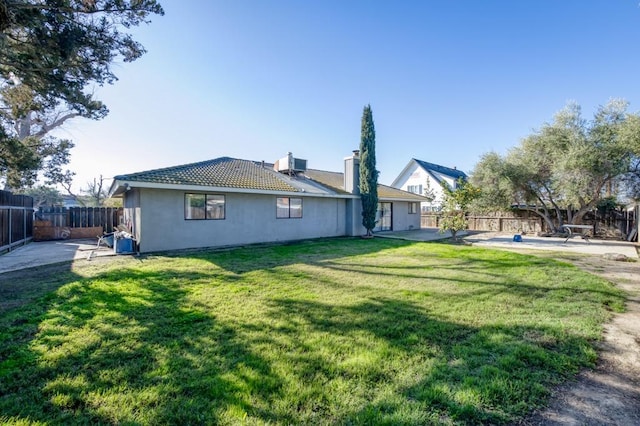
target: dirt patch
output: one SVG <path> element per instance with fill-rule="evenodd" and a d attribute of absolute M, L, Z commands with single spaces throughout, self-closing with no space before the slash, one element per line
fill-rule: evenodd
<path fill-rule="evenodd" d="M 600 256 L 585 256 L 550 254 L 548 256 L 564 261 L 569 261 L 585 271 L 601 276 L 627 292 L 629 296 L 625 312 L 614 317 L 605 327 L 603 339 L 599 344 L 599 359 L 595 369 L 582 371 L 574 381 L 565 384 L 554 390 L 549 407 L 518 423 L 524 425 L 640 425 L 640 262 L 624 262 L 608 260 Z"/>

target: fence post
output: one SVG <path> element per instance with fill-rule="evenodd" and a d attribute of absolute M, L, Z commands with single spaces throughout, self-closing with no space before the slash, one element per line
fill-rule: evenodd
<path fill-rule="evenodd" d="M 23 215 L 22 214 L 23 228 L 23 240 L 26 242 L 22 245 L 26 244 L 27 234 L 27 215 L 26 202 L 26 198 L 23 197 L 23 207 L 22 211 Z M 33 214 L 32 211 L 31 214 Z"/>
<path fill-rule="evenodd" d="M 8 228 L 9 232 L 8 233 L 9 247 L 9 251 L 11 251 L 12 247 L 13 240 L 12 221 L 12 213 L 13 209 L 9 208 L 8 210 L 9 210 L 8 218 L 9 218 L 8 222 L 9 226 Z"/>

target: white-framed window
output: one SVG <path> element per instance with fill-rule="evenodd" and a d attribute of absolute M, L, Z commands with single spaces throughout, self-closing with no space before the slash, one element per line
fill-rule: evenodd
<path fill-rule="evenodd" d="M 417 202 L 411 202 L 410 201 L 408 210 L 409 214 L 417 214 L 419 210 L 419 203 Z"/>
<path fill-rule="evenodd" d="M 421 185 L 408 185 L 407 190 L 409 192 L 419 194 L 421 195 L 423 191 L 423 185 L 419 184 Z"/>
<path fill-rule="evenodd" d="M 278 197 L 276 200 L 276 218 L 280 219 L 289 218 L 302 218 L 302 208 L 303 204 L 302 202 L 302 198 L 282 197 Z"/>
<path fill-rule="evenodd" d="M 184 210 L 185 214 L 185 220 L 218 220 L 225 219 L 225 196 L 219 194 L 186 193 L 185 198 Z"/>

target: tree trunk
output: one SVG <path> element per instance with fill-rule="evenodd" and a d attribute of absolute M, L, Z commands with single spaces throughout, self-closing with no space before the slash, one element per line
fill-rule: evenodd
<path fill-rule="evenodd" d="M 596 203 L 590 203 L 580 208 L 575 214 L 571 223 L 575 224 L 579 224 L 582 223 L 582 220 L 585 215 L 592 209 L 594 204 Z"/>
<path fill-rule="evenodd" d="M 530 211 L 534 213 L 543 219 L 547 225 L 552 231 L 552 232 L 556 232 L 558 228 L 557 229 L 548 213 L 549 212 L 542 212 L 536 209 L 526 209 L 524 210 Z"/>

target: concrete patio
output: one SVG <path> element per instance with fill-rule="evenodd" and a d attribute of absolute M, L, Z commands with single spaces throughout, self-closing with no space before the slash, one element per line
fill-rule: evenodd
<path fill-rule="evenodd" d="M 18 270 L 37 266 L 81 259 L 93 258 L 99 256 L 115 256 L 114 250 L 104 245 L 97 247 L 97 239 L 83 239 L 81 240 L 66 240 L 34 242 L 18 247 L 7 253 L 0 256 L 0 273 Z"/>
<path fill-rule="evenodd" d="M 518 242 L 513 241 L 514 234 L 474 231 L 476 232 L 462 232 L 458 235 L 471 245 L 494 248 L 546 250 L 580 253 L 594 255 L 602 255 L 610 253 L 621 254 L 632 259 L 638 259 L 637 244 L 624 241 L 602 240 L 592 239 L 588 241 L 577 237 L 572 238 L 565 242 L 565 238 L 553 237 L 542 237 L 531 235 L 522 235 L 522 241 Z M 450 233 L 441 234 L 436 228 L 425 228 L 418 230 L 376 233 L 376 237 L 389 238 L 398 238 L 413 241 L 433 241 L 445 239 L 450 237 Z"/>

